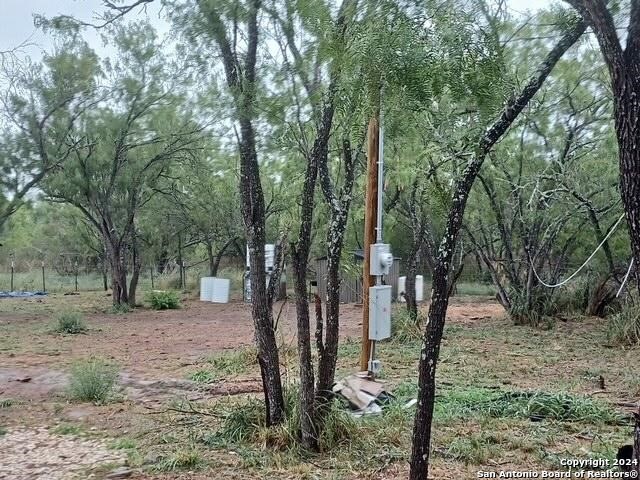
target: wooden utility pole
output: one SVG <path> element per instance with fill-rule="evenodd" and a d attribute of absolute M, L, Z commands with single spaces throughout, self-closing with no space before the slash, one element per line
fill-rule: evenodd
<path fill-rule="evenodd" d="M 368 126 L 367 169 L 367 178 L 365 202 L 365 219 L 363 251 L 364 255 L 363 272 L 363 289 L 362 300 L 363 304 L 362 343 L 360 366 L 361 371 L 368 371 L 368 364 L 371 354 L 371 342 L 369 338 L 369 288 L 375 284 L 375 277 L 370 275 L 370 245 L 375 243 L 376 235 L 378 184 L 379 126 L 379 111 L 371 119 Z"/>

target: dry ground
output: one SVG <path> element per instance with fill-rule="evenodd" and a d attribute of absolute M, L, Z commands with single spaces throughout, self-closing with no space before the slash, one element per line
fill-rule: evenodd
<path fill-rule="evenodd" d="M 303 458 L 255 445 L 222 447 L 204 442 L 220 425 L 220 418 L 174 412 L 176 399 L 189 400 L 199 412 L 259 392 L 259 376 L 255 365 L 226 365 L 221 373 L 210 360 L 225 354 L 232 358 L 251 348 L 253 333 L 249 309 L 243 303 L 207 304 L 187 299 L 181 310 L 157 312 L 144 309 L 121 315 L 109 313 L 109 299 L 100 293 L 83 293 L 78 296 L 55 295 L 39 300 L 0 300 L 0 478 L 19 480 L 69 478 L 102 478 L 124 461 L 133 467 L 132 478 L 157 479 L 267 478 L 384 479 L 405 478 L 411 422 L 410 411 L 389 419 L 388 426 L 364 422 L 361 435 L 371 435 L 371 451 L 352 451 L 350 445 L 319 458 Z M 623 349 L 607 346 L 603 319 L 573 319 L 547 331 L 512 326 L 499 306 L 486 298 L 459 297 L 450 308 L 438 379 L 445 398 L 437 416 L 432 477 L 440 479 L 476 478 L 476 471 L 555 469 L 561 457 L 612 457 L 618 445 L 630 436 L 629 427 L 587 422 L 531 421 L 526 418 L 493 418 L 455 410 L 450 398 L 476 392 L 536 390 L 575 393 L 622 410 L 640 398 L 640 380 L 636 373 L 639 349 Z M 118 399 L 105 405 L 70 403 L 65 392 L 70 365 L 92 356 L 107 359 L 120 368 Z M 379 353 L 384 365 L 384 379 L 392 390 L 414 393 L 419 339 L 381 343 Z M 361 308 L 346 304 L 342 309 L 340 375 L 356 368 L 359 344 L 350 338 L 359 335 Z M 278 329 L 283 352 L 283 371 L 288 385 L 295 377 L 294 329 L 295 313 L 292 305 L 284 305 Z M 72 308 L 85 312 L 90 332 L 82 335 L 59 335 L 51 332 L 53 313 Z M 80 453 L 89 444 L 99 459 Z M 604 391 L 599 390 L 600 375 L 607 385 Z M 64 471 L 64 462 L 78 467 Z M 11 461 L 22 466 L 6 470 Z"/>

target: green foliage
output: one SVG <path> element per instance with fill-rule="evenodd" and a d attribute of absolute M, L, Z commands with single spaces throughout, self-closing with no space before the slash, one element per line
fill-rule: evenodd
<path fill-rule="evenodd" d="M 479 388 L 475 389 L 448 391 L 436 405 L 436 410 L 439 415 L 447 417 L 483 414 L 490 417 L 501 418 L 529 418 L 535 420 L 547 419 L 568 422 L 580 422 L 592 424 L 625 425 L 629 423 L 629 419 L 605 404 L 584 396 L 565 393 L 549 393 L 536 391 L 528 392 L 497 392 Z"/>
<path fill-rule="evenodd" d="M 552 291 L 541 286 L 532 289 L 529 294 L 524 290 L 511 290 L 509 297 L 511 304 L 509 314 L 515 324 L 522 325 L 539 326 L 543 321 L 551 322 L 553 317 L 558 310 L 558 306 L 552 296 Z"/>
<path fill-rule="evenodd" d="M 636 345 L 640 344 L 640 309 L 632 302 L 630 301 L 623 305 L 619 312 L 615 313 L 609 317 L 609 321 L 607 335 L 609 341 L 621 345 Z"/>
<path fill-rule="evenodd" d="M 0 398 L 0 409 L 8 408 L 15 404 L 16 403 L 15 400 L 14 400 L 10 398 Z"/>
<path fill-rule="evenodd" d="M 153 469 L 160 472 L 172 472 L 177 470 L 188 469 L 192 470 L 202 466 L 203 460 L 199 452 L 192 448 L 180 448 L 154 465 Z"/>
<path fill-rule="evenodd" d="M 224 352 L 211 357 L 207 359 L 208 368 L 200 369 L 190 375 L 191 380 L 201 383 L 209 383 L 233 376 L 237 376 L 246 373 L 249 369 L 257 364 L 257 352 L 255 348 L 244 348 L 240 349 Z"/>
<path fill-rule="evenodd" d="M 121 315 L 125 314 L 130 313 L 132 309 L 131 309 L 130 305 L 123 303 L 119 303 L 121 304 L 115 304 L 110 307 L 110 313 L 117 315 Z"/>
<path fill-rule="evenodd" d="M 392 331 L 391 341 L 401 344 L 409 342 L 418 342 L 422 339 L 423 335 L 421 315 L 419 311 L 418 322 L 412 320 L 404 305 L 400 305 L 395 308 L 393 312 L 391 321 Z"/>
<path fill-rule="evenodd" d="M 154 310 L 176 309 L 180 307 L 180 297 L 178 292 L 170 290 L 163 291 L 161 290 L 153 290 L 146 295 L 146 300 Z"/>
<path fill-rule="evenodd" d="M 63 334 L 77 334 L 86 333 L 88 329 L 81 313 L 76 311 L 66 311 L 58 314 L 56 318 L 55 332 Z"/>
<path fill-rule="evenodd" d="M 87 402 L 92 402 L 98 404 L 102 404 L 107 402 L 112 398 L 118 375 L 118 369 L 114 366 L 104 361 L 97 358 L 91 358 L 79 361 L 73 365 L 70 373 L 69 394 L 70 398 L 76 401 Z"/>

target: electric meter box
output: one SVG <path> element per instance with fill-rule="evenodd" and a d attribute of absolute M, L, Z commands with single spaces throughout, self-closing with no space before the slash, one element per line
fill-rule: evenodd
<path fill-rule="evenodd" d="M 391 253 L 389 244 L 377 243 L 370 246 L 370 275 L 379 276 L 384 275 L 388 275 L 393 264 L 393 256 Z"/>
<path fill-rule="evenodd" d="M 378 341 L 391 337 L 391 309 L 392 287 L 389 285 L 378 285 L 369 288 L 369 339 Z"/>

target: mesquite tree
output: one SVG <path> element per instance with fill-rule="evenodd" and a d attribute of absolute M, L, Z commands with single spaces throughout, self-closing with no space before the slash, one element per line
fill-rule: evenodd
<path fill-rule="evenodd" d="M 257 75 L 260 38 L 260 27 L 259 17 L 262 7 L 261 0 L 214 2 L 201 1 L 187 2 L 184 15 L 177 19 L 193 44 L 206 48 L 212 46 L 221 58 L 226 90 L 229 95 L 236 135 L 239 160 L 239 186 L 242 215 L 249 253 L 252 296 L 252 313 L 265 399 L 267 425 L 279 424 L 285 419 L 284 400 L 281 380 L 278 347 L 276 340 L 270 299 L 268 295 L 265 269 L 266 209 L 261 178 L 257 142 L 256 123 L 260 116 L 256 108 L 260 79 Z"/>
<path fill-rule="evenodd" d="M 578 40 L 585 30 L 586 26 L 583 21 L 570 21 L 558 43 L 554 46 L 527 83 L 520 92 L 507 101 L 497 120 L 478 138 L 473 154 L 468 163 L 455 182 L 444 234 L 439 245 L 433 276 L 431 299 L 419 365 L 419 385 L 418 402 L 413 433 L 410 467 L 410 480 L 427 480 L 430 454 L 431 434 L 436 388 L 436 370 L 445 322 L 450 290 L 449 278 L 453 256 L 462 225 L 468 198 L 475 180 L 486 157 L 540 88 L 562 55 Z"/>
<path fill-rule="evenodd" d="M 0 230 L 9 217 L 18 210 L 29 193 L 42 182 L 46 175 L 60 168 L 73 153 L 73 146 L 67 142 L 81 114 L 93 106 L 96 99 L 92 94 L 95 88 L 95 78 L 98 68 L 98 59 L 86 45 L 63 42 L 60 48 L 52 54 L 45 55 L 40 65 L 21 58 L 20 51 L 0 52 L 0 82 L 4 83 L 0 99 L 2 110 L 0 114 L 0 217 Z"/>
<path fill-rule="evenodd" d="M 111 274 L 114 305 L 128 304 L 135 307 L 137 283 L 142 265 L 142 257 L 137 220 L 139 213 L 155 195 L 162 192 L 164 184 L 175 162 L 188 157 L 199 149 L 200 127 L 180 114 L 181 99 L 177 86 L 181 80 L 170 73 L 171 63 L 156 55 L 159 48 L 152 27 L 139 25 L 132 28 L 117 28 L 114 32 L 118 38 L 118 57 L 112 62 L 103 62 L 104 83 L 91 94 L 94 101 L 94 107 L 80 116 L 77 128 L 70 132 L 72 155 L 60 170 L 46 179 L 45 190 L 51 200 L 69 203 L 78 208 L 100 235 L 103 242 Z"/>
<path fill-rule="evenodd" d="M 620 187 L 621 196 L 625 211 L 635 266 L 640 264 L 640 174 L 640 149 L 637 142 L 640 137 L 640 53 L 640 1 L 631 0 L 626 32 L 626 46 L 623 48 L 613 13 L 613 8 L 608 6 L 606 0 L 567 0 L 580 14 L 593 31 L 599 44 L 602 55 L 609 71 L 614 100 L 614 119 L 619 153 Z M 640 269 L 635 268 L 636 287 L 640 293 Z"/>

